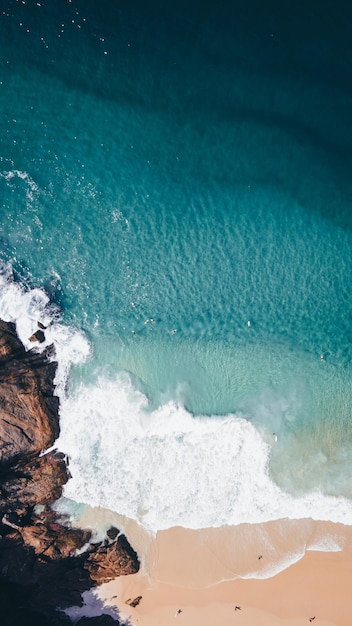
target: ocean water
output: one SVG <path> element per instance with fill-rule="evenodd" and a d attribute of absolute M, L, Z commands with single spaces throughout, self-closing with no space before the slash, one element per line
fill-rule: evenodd
<path fill-rule="evenodd" d="M 71 506 L 101 506 L 138 521 L 151 532 L 177 525 L 193 528 L 309 517 L 352 524 L 352 386 L 351 382 L 352 186 L 352 65 L 351 10 L 347 2 L 297 3 L 186 2 L 86 1 L 15 0 L 0 3 L 0 105 L 1 109 L 0 160 L 1 269 L 0 318 L 16 321 L 18 333 L 28 349 L 37 349 L 28 340 L 39 321 L 47 325 L 45 346 L 54 342 L 58 363 L 57 392 L 61 400 L 61 433 L 56 445 L 69 456 L 71 477 L 64 494 Z"/>

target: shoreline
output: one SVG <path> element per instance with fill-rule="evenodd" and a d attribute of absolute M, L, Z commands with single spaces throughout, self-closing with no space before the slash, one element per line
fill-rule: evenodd
<path fill-rule="evenodd" d="M 244 626 L 277 626 L 282 624 L 296 626 L 310 623 L 310 619 L 320 626 L 350 626 L 350 583 L 352 572 L 352 552 L 350 548 L 338 553 L 308 552 L 301 560 L 275 576 L 264 580 L 249 580 L 241 579 L 220 583 L 210 588 L 197 590 L 161 583 L 151 585 L 138 574 L 115 581 L 105 586 L 111 595 L 118 595 L 116 600 L 121 618 L 126 619 L 134 626 L 167 626 L 174 623 L 192 626 L 229 626 L 234 623 Z M 123 603 L 130 597 L 135 597 L 136 591 L 143 598 L 137 607 L 133 608 Z"/>
<path fill-rule="evenodd" d="M 107 612 L 114 606 L 121 620 L 126 620 L 130 626 L 169 626 L 176 623 L 191 626 L 229 626 L 235 623 L 244 626 L 276 626 L 282 624 L 297 626 L 310 623 L 309 619 L 320 626 L 349 626 L 350 582 L 352 575 L 352 527 L 329 522 L 317 522 L 310 519 L 298 520 L 280 520 L 264 524 L 196 530 L 177 527 L 158 532 L 154 538 L 136 523 L 125 518 L 123 530 L 141 558 L 141 569 L 137 574 L 122 576 L 98 588 L 92 593 Z M 100 522 L 114 514 L 103 509 L 90 509 L 87 516 Z M 125 602 L 140 597 L 141 601 L 134 607 Z M 85 615 L 92 615 L 87 605 Z"/>

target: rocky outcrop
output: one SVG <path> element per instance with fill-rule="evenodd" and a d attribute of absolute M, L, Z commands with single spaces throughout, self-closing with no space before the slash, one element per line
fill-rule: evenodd
<path fill-rule="evenodd" d="M 105 540 L 99 544 L 91 543 L 91 531 L 70 527 L 67 521 L 52 510 L 49 506 L 61 496 L 63 486 L 69 478 L 66 456 L 56 450 L 44 451 L 52 446 L 59 433 L 58 400 L 54 394 L 55 363 L 49 360 L 50 354 L 47 350 L 40 354 L 32 350 L 26 352 L 16 334 L 14 325 L 0 321 L 0 593 L 2 626 L 14 626 L 25 623 L 48 624 L 67 624 L 67 617 L 59 609 L 82 604 L 81 595 L 83 591 L 121 575 L 135 573 L 139 568 L 138 557 L 124 536 L 115 528 L 110 529 Z"/>
<path fill-rule="evenodd" d="M 59 433 L 58 411 L 59 401 L 53 392 L 54 388 L 53 382 L 56 370 L 56 364 L 48 360 L 48 353 L 41 354 L 31 351 L 26 352 L 16 333 L 14 324 L 4 322 L 0 319 L 0 470 L 7 466 L 31 455 L 36 455 L 53 444 Z"/>
<path fill-rule="evenodd" d="M 119 535 L 111 543 L 108 538 L 104 543 L 99 546 L 90 554 L 85 562 L 84 567 L 89 573 L 91 579 L 100 584 L 116 578 L 116 570 L 121 575 L 126 575 L 136 572 L 136 563 L 138 559 L 137 555 L 126 539 L 125 535 Z"/>
<path fill-rule="evenodd" d="M 4 514 L 11 513 L 21 517 L 25 517 L 29 513 L 38 505 L 47 505 L 58 499 L 61 495 L 63 485 L 68 481 L 68 475 L 65 456 L 57 451 L 52 451 L 44 456 L 22 460 L 12 466 L 0 471 L 0 520 Z"/>

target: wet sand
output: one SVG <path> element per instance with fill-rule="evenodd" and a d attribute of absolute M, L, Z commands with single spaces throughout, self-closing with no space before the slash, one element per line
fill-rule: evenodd
<path fill-rule="evenodd" d="M 101 587 L 96 593 L 107 606 L 116 605 L 120 616 L 134 626 L 167 626 L 174 624 L 193 626 L 229 626 L 233 624 L 244 626 L 275 626 L 281 624 L 293 626 L 312 623 L 321 626 L 350 626 L 352 610 L 352 528 L 343 525 L 309 520 L 281 520 L 258 525 L 246 525 L 196 531 L 177 528 L 159 532 L 154 538 L 133 522 L 127 523 L 125 531 L 129 539 L 141 556 L 142 566 L 138 574 L 117 579 Z M 135 608 L 125 602 L 139 596 L 143 596 Z M 327 547 L 340 551 L 326 552 Z"/>

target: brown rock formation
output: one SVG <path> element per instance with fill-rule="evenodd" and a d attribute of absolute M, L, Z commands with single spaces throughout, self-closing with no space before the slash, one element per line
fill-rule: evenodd
<path fill-rule="evenodd" d="M 128 542 L 124 535 L 119 535 L 112 544 L 107 541 L 90 553 L 84 564 L 84 568 L 89 572 L 90 578 L 98 584 L 104 583 L 116 578 L 116 570 L 121 575 L 125 575 L 138 572 L 136 565 L 138 558 L 135 552 Z"/>
<path fill-rule="evenodd" d="M 23 516 L 27 514 L 37 505 L 46 505 L 58 499 L 62 493 L 62 488 L 69 478 L 64 454 L 54 450 L 43 456 L 20 462 L 5 471 L 0 471 L 0 516 L 7 513 L 14 513 L 19 516 Z"/>
<path fill-rule="evenodd" d="M 50 509 L 50 505 L 61 496 L 63 486 L 69 478 L 66 456 L 56 450 L 40 455 L 41 451 L 52 446 L 59 433 L 58 400 L 54 395 L 53 382 L 57 365 L 48 360 L 48 350 L 40 354 L 31 350 L 27 353 L 16 335 L 14 325 L 0 321 L 0 599 L 13 611 L 12 618 L 8 623 L 14 626 L 19 618 L 19 623 L 23 624 L 24 610 L 49 616 L 49 624 L 67 623 L 67 618 L 56 613 L 57 608 L 82 604 L 81 593 L 91 587 L 108 581 L 118 576 L 137 572 L 139 568 L 139 559 L 123 535 L 115 527 L 109 530 L 105 541 L 101 544 L 90 544 L 91 531 L 70 527 L 66 521 Z M 22 598 L 20 607 L 9 604 L 9 598 L 18 596 Z"/>
<path fill-rule="evenodd" d="M 56 369 L 56 364 L 48 361 L 47 354 L 41 355 L 32 351 L 26 352 L 16 333 L 14 324 L 4 322 L 0 319 L 0 468 L 13 463 L 32 454 L 36 455 L 53 444 L 59 433 L 58 410 L 59 400 L 53 393 L 53 381 Z"/>

